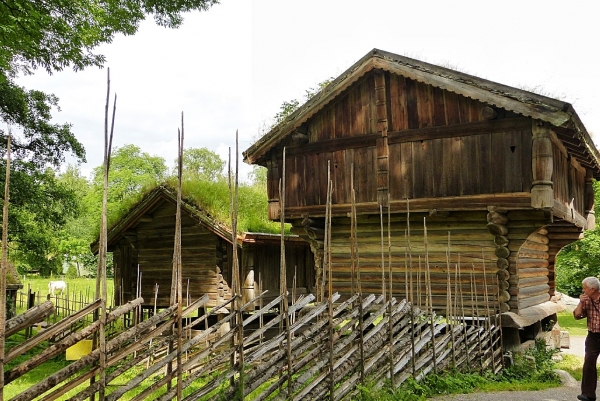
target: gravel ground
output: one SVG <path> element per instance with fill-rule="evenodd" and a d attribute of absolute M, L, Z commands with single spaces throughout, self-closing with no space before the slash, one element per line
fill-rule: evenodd
<path fill-rule="evenodd" d="M 478 400 L 495 401 L 577 401 L 577 395 L 580 394 L 579 382 L 576 387 L 563 386 L 555 388 L 539 391 L 509 391 L 489 393 L 478 393 L 455 395 L 447 395 L 435 397 L 430 400 L 439 401 L 474 401 Z M 570 349 L 563 349 L 562 352 L 584 357 L 584 344 L 585 336 L 570 336 Z"/>
<path fill-rule="evenodd" d="M 490 393 L 480 393 L 457 395 L 448 395 L 436 397 L 431 399 L 438 401 L 444 400 L 451 401 L 473 401 L 477 400 L 496 401 L 577 401 L 577 395 L 580 393 L 578 388 L 562 386 L 555 388 L 539 391 L 510 391 Z"/>

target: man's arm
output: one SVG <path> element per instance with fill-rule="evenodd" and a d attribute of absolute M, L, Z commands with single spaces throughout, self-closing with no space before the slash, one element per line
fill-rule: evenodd
<path fill-rule="evenodd" d="M 589 297 L 586 295 L 582 294 L 580 297 L 580 301 L 576 308 L 574 309 L 573 314 L 575 320 L 579 320 L 584 318 L 587 317 L 587 313 L 584 309 L 584 303 Z"/>

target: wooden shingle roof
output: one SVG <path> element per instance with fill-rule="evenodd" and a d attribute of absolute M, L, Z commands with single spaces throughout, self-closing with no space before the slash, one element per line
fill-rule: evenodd
<path fill-rule="evenodd" d="M 556 133 L 568 150 L 584 165 L 592 169 L 596 178 L 600 178 L 600 155 L 591 138 L 571 104 L 555 99 L 498 83 L 457 71 L 377 49 L 373 49 L 279 124 L 243 152 L 245 162 L 251 164 L 260 163 L 267 153 L 274 148 L 302 124 L 330 103 L 355 82 L 372 70 L 382 70 L 439 88 L 529 117 L 546 122 L 557 128 Z"/>

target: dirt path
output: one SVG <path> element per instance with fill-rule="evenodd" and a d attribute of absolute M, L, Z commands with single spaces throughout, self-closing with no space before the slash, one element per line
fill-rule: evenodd
<path fill-rule="evenodd" d="M 479 393 L 456 395 L 445 395 L 432 398 L 431 400 L 442 401 L 473 401 L 477 400 L 496 401 L 576 401 L 576 398 L 579 393 L 579 388 L 565 387 L 564 386 L 540 391 L 510 391 L 490 393 Z"/>
<path fill-rule="evenodd" d="M 510 391 L 487 393 L 479 393 L 452 395 L 444 395 L 435 397 L 430 400 L 438 401 L 476 401 L 480 400 L 493 401 L 577 401 L 576 396 L 581 393 L 579 386 L 573 387 L 562 386 L 560 387 L 538 391 Z M 584 346 L 585 336 L 570 336 L 570 348 L 561 350 L 564 353 L 584 357 Z"/>

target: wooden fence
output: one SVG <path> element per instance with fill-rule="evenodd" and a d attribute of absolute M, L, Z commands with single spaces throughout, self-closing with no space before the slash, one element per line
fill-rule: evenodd
<path fill-rule="evenodd" d="M 67 291 L 63 293 L 51 295 L 38 292 L 29 291 L 18 291 L 16 295 L 16 304 L 17 310 L 26 310 L 38 305 L 40 305 L 47 301 L 51 301 L 54 306 L 53 313 L 46 318 L 49 323 L 55 323 L 60 320 L 67 317 L 90 304 L 94 302 L 93 294 L 89 291 L 83 292 L 73 292 Z M 114 307 L 113 298 L 107 299 L 107 308 L 111 311 Z M 88 324 L 92 321 L 88 319 L 85 323 Z"/>
<path fill-rule="evenodd" d="M 439 372 L 450 367 L 465 371 L 501 370 L 502 366 L 501 330 L 496 324 L 496 315 L 481 316 L 475 319 L 463 316 L 440 316 L 426 312 L 406 301 L 372 295 L 361 297 L 357 294 L 340 304 L 338 294 L 333 295 L 330 302 L 316 303 L 313 295 L 309 294 L 283 309 L 287 314 L 273 311 L 284 300 L 283 295 L 258 310 L 245 313 L 242 321 L 237 321 L 240 315 L 227 309 L 227 303 L 202 314 L 208 297 L 203 297 L 182 310 L 183 334 L 180 346 L 176 346 L 177 304 L 163 310 L 122 332 L 108 331 L 105 351 L 96 346 L 91 353 L 47 377 L 10 400 L 84 400 L 102 392 L 106 400 L 175 400 L 179 391 L 183 400 L 247 399 L 262 400 L 272 397 L 292 400 L 315 399 L 341 400 L 356 397 L 359 382 L 372 382 L 376 388 L 390 381 L 395 388 L 411 377 L 418 380 L 431 372 Z M 95 301 L 7 351 L 7 364 L 26 352 L 41 350 L 29 359 L 5 371 L 6 388 L 18 378 L 84 339 L 92 338 L 100 326 L 100 319 L 93 319 L 101 301 Z M 45 302 L 7 322 L 7 337 L 52 313 L 52 302 Z M 143 300 L 139 298 L 107 314 L 107 323 L 113 322 L 140 308 Z M 94 320 L 87 326 L 71 332 L 72 325 L 84 316 Z M 102 351 L 106 357 L 106 374 L 100 375 L 98 363 Z M 61 338 L 45 347 L 38 346 L 51 338 Z M 238 330 L 243 330 L 243 343 L 239 345 Z M 249 308 L 252 302 L 241 307 Z"/>

